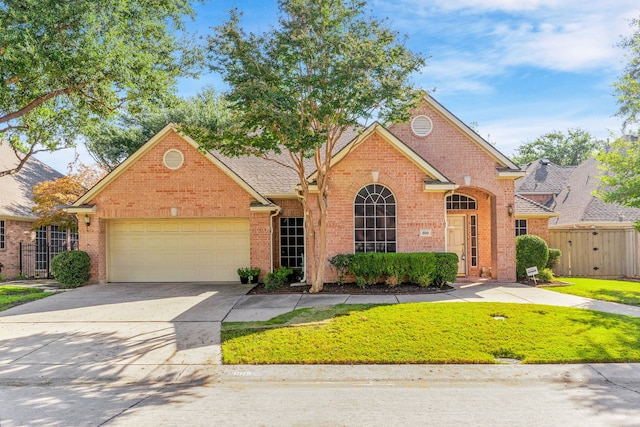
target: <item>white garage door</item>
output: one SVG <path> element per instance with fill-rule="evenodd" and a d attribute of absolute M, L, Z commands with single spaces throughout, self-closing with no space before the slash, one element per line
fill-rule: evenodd
<path fill-rule="evenodd" d="M 237 281 L 238 277 L 236 271 L 240 267 L 249 266 L 250 252 L 249 223 L 247 219 L 227 218 L 229 219 L 185 220 L 176 219 L 160 220 L 115 220 L 108 223 L 108 280 L 112 282 L 154 282 L 211 281 Z"/>

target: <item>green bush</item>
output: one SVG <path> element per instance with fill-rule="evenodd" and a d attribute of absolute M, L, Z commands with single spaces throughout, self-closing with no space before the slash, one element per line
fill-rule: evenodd
<path fill-rule="evenodd" d="M 55 256 L 51 261 L 51 271 L 54 278 L 65 288 L 73 288 L 85 284 L 90 278 L 90 257 L 85 251 L 65 251 Z"/>
<path fill-rule="evenodd" d="M 555 278 L 553 272 L 550 268 L 546 268 L 544 269 L 539 271 L 539 273 L 536 277 L 538 281 L 539 282 L 544 283 L 548 283 L 552 282 Z"/>
<path fill-rule="evenodd" d="M 265 289 L 269 290 L 273 290 L 286 285 L 289 283 L 289 277 L 293 274 L 293 270 L 289 268 L 285 267 L 281 267 L 273 272 L 267 274 L 265 278 Z"/>
<path fill-rule="evenodd" d="M 522 235 L 517 237 L 516 238 L 516 275 L 519 280 L 528 278 L 526 271 L 526 268 L 537 266 L 539 272 L 546 268 L 547 263 L 549 256 L 549 251 L 548 246 L 543 239 L 535 235 Z"/>
<path fill-rule="evenodd" d="M 447 282 L 455 282 L 458 271 L 458 264 L 459 260 L 457 254 L 453 253 L 435 253 L 436 259 L 435 266 L 435 270 L 433 278 L 433 284 L 438 287 L 444 286 Z"/>
<path fill-rule="evenodd" d="M 456 279 L 458 264 L 457 254 L 445 253 L 370 253 L 344 254 L 339 254 L 330 259 L 330 264 L 338 271 L 338 279 L 341 284 L 347 274 L 354 275 L 358 286 L 363 287 L 384 281 L 390 286 L 394 286 L 403 281 L 407 280 L 425 287 L 430 285 L 441 286 L 448 282 L 452 282 Z"/>
<path fill-rule="evenodd" d="M 555 268 L 558 264 L 559 262 L 559 258 L 560 258 L 562 254 L 560 249 L 550 248 L 549 249 L 549 257 L 546 266 L 546 268 L 551 269 Z"/>

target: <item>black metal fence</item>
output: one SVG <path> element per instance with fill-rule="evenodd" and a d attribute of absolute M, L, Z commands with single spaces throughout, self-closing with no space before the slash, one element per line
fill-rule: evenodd
<path fill-rule="evenodd" d="M 77 250 L 77 242 L 72 241 L 70 247 L 65 243 L 60 244 L 38 243 L 26 243 L 20 242 L 19 266 L 21 275 L 30 278 L 50 278 L 50 264 L 52 259 L 60 253 L 69 250 Z"/>

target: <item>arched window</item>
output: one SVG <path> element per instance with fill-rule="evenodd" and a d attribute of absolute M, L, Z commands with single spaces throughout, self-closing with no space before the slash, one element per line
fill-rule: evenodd
<path fill-rule="evenodd" d="M 360 190 L 354 199 L 354 232 L 355 252 L 396 252 L 397 247 L 396 240 L 396 205 L 395 198 L 389 189 L 382 185 L 376 184 L 370 184 Z"/>
<path fill-rule="evenodd" d="M 447 196 L 446 203 L 447 210 L 476 210 L 477 208 L 476 200 L 470 197 L 464 195 L 458 194 L 452 194 L 454 195 Z"/>

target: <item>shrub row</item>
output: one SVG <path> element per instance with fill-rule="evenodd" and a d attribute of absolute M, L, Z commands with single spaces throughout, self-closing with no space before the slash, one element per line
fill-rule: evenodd
<path fill-rule="evenodd" d="M 412 282 L 424 287 L 431 286 L 441 287 L 447 282 L 454 282 L 456 278 L 458 269 L 458 258 L 456 254 L 450 253 L 370 253 L 339 254 L 330 259 L 330 263 L 338 271 L 338 279 L 341 284 L 347 275 L 354 275 L 358 286 L 363 287 L 384 281 L 390 286 L 394 286 L 404 281 Z"/>

